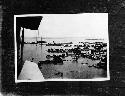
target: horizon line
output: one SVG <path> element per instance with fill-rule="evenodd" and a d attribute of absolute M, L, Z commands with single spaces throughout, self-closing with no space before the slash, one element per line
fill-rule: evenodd
<path fill-rule="evenodd" d="M 88 38 L 84 37 L 23 37 L 26 38 L 83 38 L 87 40 L 104 40 L 106 38 L 99 38 L 87 37 Z"/>

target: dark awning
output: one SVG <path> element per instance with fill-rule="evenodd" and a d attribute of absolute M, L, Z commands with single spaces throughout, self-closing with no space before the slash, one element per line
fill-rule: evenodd
<path fill-rule="evenodd" d="M 33 17 L 16 17 L 16 25 L 21 27 L 33 30 L 38 30 L 38 28 L 42 19 L 42 16 L 35 16 Z"/>

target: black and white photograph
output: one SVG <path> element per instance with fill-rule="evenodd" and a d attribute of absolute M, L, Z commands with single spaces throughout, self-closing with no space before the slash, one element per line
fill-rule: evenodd
<path fill-rule="evenodd" d="M 26 96 L 56 95 L 95 96 L 125 96 L 125 30 L 125 0 L 5 0 L 0 2 L 0 90 L 1 88 L 0 95 L 3 96 Z"/>
<path fill-rule="evenodd" d="M 87 14 L 60 14 L 62 15 L 56 14 L 42 14 L 38 16 L 36 15 L 19 15 L 15 16 L 16 20 L 16 37 L 15 42 L 17 42 L 16 47 L 17 51 L 15 56 L 17 56 L 15 60 L 17 59 L 17 68 L 15 72 L 17 72 L 17 81 L 24 80 L 32 81 L 33 80 L 44 81 L 48 80 L 53 81 L 53 80 L 58 81 L 70 81 L 68 80 L 77 81 L 97 81 L 101 80 L 101 81 L 110 79 L 109 75 L 108 46 L 108 16 L 106 13 L 102 13 L 96 14 L 98 13 L 89 14 L 85 13 Z"/>

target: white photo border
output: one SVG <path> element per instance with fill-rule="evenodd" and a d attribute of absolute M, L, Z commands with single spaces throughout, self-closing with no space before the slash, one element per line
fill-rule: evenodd
<path fill-rule="evenodd" d="M 107 47 L 107 78 L 102 78 L 88 79 L 51 79 L 37 80 L 18 80 L 17 77 L 17 50 L 16 35 L 16 18 L 19 17 L 30 17 L 37 16 L 52 15 L 58 15 L 56 14 L 25 14 L 23 15 L 14 15 L 14 37 L 15 51 L 15 83 L 28 82 L 39 82 L 54 81 L 105 81 L 110 80 L 110 76 L 109 65 L 109 34 L 108 34 Z M 107 17 L 108 19 L 108 13 L 82 13 L 85 14 L 105 14 Z M 72 15 L 78 15 L 76 14 L 69 14 Z M 107 32 L 108 32 L 108 28 L 107 28 Z M 62 14 L 57 14 L 60 15 Z M 108 23 L 107 26 L 108 27 Z"/>

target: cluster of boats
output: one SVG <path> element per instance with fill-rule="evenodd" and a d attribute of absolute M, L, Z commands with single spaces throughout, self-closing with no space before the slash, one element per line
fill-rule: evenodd
<path fill-rule="evenodd" d="M 61 55 L 48 55 L 46 56 L 47 60 L 43 61 L 39 61 L 38 64 L 38 66 L 41 66 L 43 64 L 50 64 L 59 65 L 63 65 L 66 60 L 67 63 L 67 58 L 64 57 L 69 57 L 64 54 Z M 99 61 L 97 64 L 93 64 L 89 65 L 90 64 L 86 63 L 88 65 L 88 67 L 103 68 L 101 69 L 107 70 L 107 57 L 103 57 L 105 58 L 102 58 L 99 60 L 98 59 L 93 61 Z M 79 58 L 83 57 L 81 56 L 76 55 L 73 57 L 72 58 L 70 61 L 68 58 L 68 62 L 70 62 L 74 61 L 79 62 Z M 85 64 L 85 63 L 81 63 L 81 64 Z M 92 58 L 87 58 L 89 59 L 90 59 Z M 84 57 L 86 58 L 88 57 Z"/>
<path fill-rule="evenodd" d="M 45 51 L 47 51 L 46 60 L 44 61 L 39 61 L 38 65 L 40 66 L 42 64 L 63 64 L 64 60 L 65 62 L 67 57 L 69 58 L 69 56 L 73 59 L 68 61 L 72 61 L 72 60 L 76 61 L 80 58 L 87 58 L 93 60 L 97 60 L 101 61 L 97 64 L 96 65 L 95 67 L 93 64 L 94 67 L 106 69 L 107 67 L 106 68 L 107 64 L 107 53 L 106 55 L 107 51 L 102 49 L 104 48 L 102 47 L 106 47 L 106 44 L 96 42 L 96 43 L 83 42 L 79 42 L 77 45 L 72 43 L 73 42 L 63 43 L 55 43 L 53 40 L 53 43 L 49 43 L 45 42 L 41 41 L 43 42 L 37 42 L 38 45 L 38 43 L 41 44 L 45 44 L 43 45 L 48 46 L 47 50 Z M 33 44 L 37 44 L 34 42 L 30 43 Z M 52 47 L 53 46 L 55 47 Z"/>
<path fill-rule="evenodd" d="M 61 46 L 60 45 L 63 46 L 63 49 L 62 47 L 59 49 L 58 47 L 56 48 L 57 47 L 50 48 L 46 50 L 48 53 L 49 54 L 45 57 L 49 60 L 48 58 L 51 58 L 52 62 L 50 63 L 55 62 L 64 62 L 62 61 L 66 59 L 62 59 L 65 58 L 69 56 L 70 56 L 73 58 L 71 59 L 76 58 L 73 60 L 76 60 L 77 62 L 78 58 L 82 57 L 83 58 L 87 58 L 93 60 L 100 60 L 100 62 L 95 66 L 94 67 L 106 69 L 107 67 L 106 68 L 107 64 L 107 50 L 105 50 L 102 48 L 107 46 L 106 45 L 105 43 L 103 47 L 103 43 L 95 43 L 95 45 L 93 45 L 93 49 L 89 49 L 89 48 L 91 45 L 86 44 L 85 46 L 84 42 L 79 42 L 84 44 L 82 45 L 81 43 L 81 46 L 77 45 L 74 45 L 76 47 L 70 47 L 71 46 L 73 45 L 72 42 L 71 42 L 67 44 L 59 43 L 49 44 L 48 46 L 54 45 L 54 46 L 58 45 L 57 46 Z M 59 58 L 57 59 L 57 58 L 55 59 L 54 59 L 55 57 L 54 56 L 58 57 Z M 70 48 L 66 48 L 64 47 L 68 47 Z M 58 60 L 59 60 L 60 61 L 56 61 Z M 49 62 L 51 61 L 46 61 Z"/>

